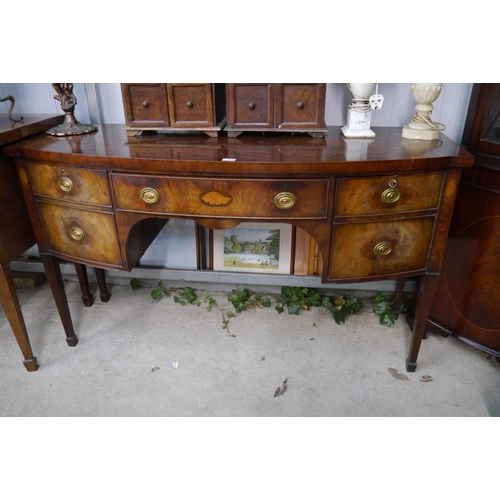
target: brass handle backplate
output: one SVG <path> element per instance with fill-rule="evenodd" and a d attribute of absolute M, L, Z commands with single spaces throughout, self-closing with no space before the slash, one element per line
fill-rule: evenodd
<path fill-rule="evenodd" d="M 375 245 L 373 251 L 376 256 L 385 256 L 391 253 L 392 249 L 393 248 L 391 243 L 387 241 L 383 241 Z"/>
<path fill-rule="evenodd" d="M 71 227 L 70 230 L 70 234 L 73 239 L 77 241 L 81 241 L 85 240 L 85 233 L 80 228 L 76 227 Z"/>
<path fill-rule="evenodd" d="M 145 188 L 141 190 L 140 195 L 141 199 L 146 203 L 151 204 L 155 204 L 159 202 L 160 198 L 160 194 L 155 189 L 151 188 Z"/>
<path fill-rule="evenodd" d="M 392 188 L 388 188 L 382 193 L 381 198 L 384 203 L 389 204 L 397 202 L 400 198 L 402 194 L 402 193 L 399 188 L 395 187 L 390 187 Z"/>
<path fill-rule="evenodd" d="M 74 188 L 74 185 L 70 178 L 65 177 L 61 177 L 59 180 L 59 185 L 62 190 L 66 192 L 72 192 Z"/>
<path fill-rule="evenodd" d="M 274 199 L 274 202 L 275 206 L 281 209 L 289 209 L 291 208 L 295 205 L 296 201 L 296 197 L 291 193 L 287 192 L 284 192 L 277 194 Z"/>

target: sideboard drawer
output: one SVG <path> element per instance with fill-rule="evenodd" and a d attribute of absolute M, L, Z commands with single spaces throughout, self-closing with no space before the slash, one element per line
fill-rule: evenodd
<path fill-rule="evenodd" d="M 298 180 L 283 180 L 277 181 L 265 180 L 174 178 L 135 175 L 113 174 L 112 179 L 117 209 L 168 214 L 224 217 L 261 218 L 325 218 L 327 214 L 328 180 L 324 179 L 302 181 Z"/>
<path fill-rule="evenodd" d="M 122 262 L 113 214 L 71 208 L 47 203 L 39 202 L 38 207 L 50 250 L 61 254 L 89 261 L 110 264 L 121 268 Z"/>
<path fill-rule="evenodd" d="M 41 195 L 64 200 L 97 205 L 111 206 L 111 200 L 106 171 L 94 170 L 76 167 L 68 167 L 60 165 L 51 165 L 40 163 L 29 163 L 28 168 L 33 188 L 36 195 Z"/>
<path fill-rule="evenodd" d="M 337 224 L 334 229 L 333 245 L 331 249 L 329 276 L 330 280 L 373 278 L 425 270 L 432 239 L 435 221 L 435 217 L 423 217 L 412 219 L 366 223 Z"/>
<path fill-rule="evenodd" d="M 352 178 L 342 178 L 337 181 L 336 191 L 335 216 L 353 216 L 372 215 L 388 213 L 396 213 L 430 209 L 437 209 L 439 205 L 444 175 L 442 171 L 437 173 L 376 177 Z"/>

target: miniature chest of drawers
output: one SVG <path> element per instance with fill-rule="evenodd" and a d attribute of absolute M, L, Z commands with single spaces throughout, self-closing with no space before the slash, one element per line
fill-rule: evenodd
<path fill-rule="evenodd" d="M 121 88 L 127 129 L 130 135 L 134 135 L 144 130 L 167 131 L 191 130 L 202 131 L 215 138 L 226 123 L 225 84 L 202 83 L 122 83 Z"/>
<path fill-rule="evenodd" d="M 228 124 L 225 129 L 230 137 L 235 137 L 246 131 L 302 132 L 306 132 L 315 137 L 323 137 L 326 130 L 324 121 L 326 84 L 320 83 L 305 84 L 289 83 L 269 83 L 259 84 L 240 83 L 227 85 Z"/>

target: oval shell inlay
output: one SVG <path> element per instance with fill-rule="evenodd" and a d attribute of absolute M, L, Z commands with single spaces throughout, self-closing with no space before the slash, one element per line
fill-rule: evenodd
<path fill-rule="evenodd" d="M 215 191 L 210 191 L 200 195 L 200 200 L 205 204 L 211 206 L 228 206 L 233 202 L 232 196 L 228 193 L 222 193 Z"/>

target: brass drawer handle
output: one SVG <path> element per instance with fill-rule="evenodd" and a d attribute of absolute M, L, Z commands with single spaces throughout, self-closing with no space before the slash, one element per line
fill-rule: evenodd
<path fill-rule="evenodd" d="M 65 177 L 61 177 L 59 180 L 59 185 L 62 190 L 66 192 L 72 192 L 74 189 L 74 185 L 70 178 Z"/>
<path fill-rule="evenodd" d="M 392 249 L 392 245 L 390 242 L 384 241 L 375 245 L 373 251 L 376 256 L 385 256 L 391 253 Z"/>
<path fill-rule="evenodd" d="M 302 101 L 298 101 L 297 104 L 297 108 L 301 110 L 304 109 L 304 103 Z"/>
<path fill-rule="evenodd" d="M 159 202 L 160 198 L 160 194 L 155 189 L 151 188 L 145 188 L 141 190 L 140 195 L 141 199 L 146 203 L 151 204 L 155 204 Z"/>
<path fill-rule="evenodd" d="M 189 100 L 186 102 L 186 106 L 189 108 L 193 108 L 194 104 L 193 101 Z"/>
<path fill-rule="evenodd" d="M 250 110 L 254 110 L 256 107 L 255 103 L 254 102 L 250 102 L 248 105 L 248 107 Z"/>
<path fill-rule="evenodd" d="M 80 228 L 76 227 L 71 227 L 70 230 L 70 234 L 73 239 L 77 241 L 81 241 L 85 240 L 85 233 Z"/>
<path fill-rule="evenodd" d="M 384 203 L 389 204 L 397 202 L 400 198 L 402 194 L 402 193 L 399 188 L 393 187 L 389 188 L 388 188 L 382 193 L 381 198 Z"/>
<path fill-rule="evenodd" d="M 277 194 L 274 199 L 274 202 L 275 206 L 281 209 L 289 209 L 291 208 L 295 205 L 296 201 L 296 197 L 291 193 L 287 192 L 284 192 Z"/>
<path fill-rule="evenodd" d="M 149 106 L 149 102 L 147 99 L 142 102 L 142 106 L 145 108 L 148 108 Z"/>

